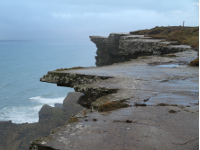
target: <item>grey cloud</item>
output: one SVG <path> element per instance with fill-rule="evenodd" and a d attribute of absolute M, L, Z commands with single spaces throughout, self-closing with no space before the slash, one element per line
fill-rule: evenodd
<path fill-rule="evenodd" d="M 138 1 L 132 0 L 100 0 L 96 1 L 92 0 L 36 0 L 7 0 L 5 1 L 1 1 L 0 10 L 0 39 L 49 39 L 86 38 L 92 34 L 106 35 L 112 32 L 121 32 L 154 27 L 154 26 L 180 25 L 183 20 L 185 20 L 187 25 L 191 25 L 195 26 L 198 25 L 198 5 L 194 4 L 199 2 L 196 0 L 162 0 L 164 1 L 156 0 L 142 0 Z"/>

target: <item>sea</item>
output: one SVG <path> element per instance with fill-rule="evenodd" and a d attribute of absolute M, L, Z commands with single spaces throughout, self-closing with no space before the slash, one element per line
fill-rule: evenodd
<path fill-rule="evenodd" d="M 47 104 L 53 107 L 55 103 L 62 103 L 68 92 L 72 92 L 75 90 L 73 88 L 61 87 L 51 83 L 40 82 L 40 78 L 48 72 L 60 68 L 69 68 L 77 66 L 87 67 L 91 67 L 95 66 L 95 62 L 96 48 L 94 44 L 88 39 L 88 41 L 30 41 L 0 41 L 0 121 L 6 121 L 10 120 L 14 123 L 20 124 L 23 123 L 33 123 L 39 121 L 38 113 L 43 105 Z"/>

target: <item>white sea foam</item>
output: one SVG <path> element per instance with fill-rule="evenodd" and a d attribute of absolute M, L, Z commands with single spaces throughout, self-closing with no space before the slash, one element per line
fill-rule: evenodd
<path fill-rule="evenodd" d="M 38 96 L 29 98 L 31 100 L 38 103 L 43 104 L 47 104 L 51 106 L 54 106 L 55 103 L 63 103 L 64 97 L 56 98 L 45 98 L 41 96 Z"/>
<path fill-rule="evenodd" d="M 46 104 L 51 105 L 49 106 L 54 106 L 54 103 L 62 103 L 64 99 L 64 97 L 58 98 L 45 98 L 41 96 L 36 96 L 38 97 L 34 97 L 28 98 L 32 101 L 35 102 L 33 106 L 29 106 L 11 107 L 4 107 L 4 108 L 0 110 L 0 121 L 7 120 L 12 120 L 13 123 L 31 123 L 38 122 L 39 118 L 38 113 L 43 105 Z"/>
<path fill-rule="evenodd" d="M 29 107 L 31 106 L 26 106 L 22 107 L 6 107 L 0 110 L 0 120 L 12 120 L 13 123 L 24 123 L 28 122 L 29 123 L 37 122 L 38 120 L 38 111 L 40 110 L 41 106 Z"/>
<path fill-rule="evenodd" d="M 0 72 L 2 72 L 0 80 L 0 121 L 13 120 L 11 121 L 15 123 L 34 122 L 38 122 L 38 113 L 41 108 L 44 104 L 47 104 L 54 107 L 54 103 L 62 103 L 67 93 L 73 90 L 66 87 L 58 87 L 53 84 L 48 84 L 39 82 L 39 78 L 46 73 L 47 70 L 53 70 L 59 68 L 68 68 L 81 65 L 86 67 L 87 66 L 94 66 L 95 60 L 94 45 L 89 42 L 72 42 L 74 43 L 63 41 L 46 41 L 40 42 L 2 42 L 1 45 L 3 50 L 0 51 Z M 52 63 L 52 56 L 60 59 L 54 59 L 54 63 Z M 68 55 L 72 56 L 68 59 L 66 59 L 67 54 Z M 79 51 L 80 47 L 83 51 Z M 89 55 L 84 55 L 85 52 Z"/>

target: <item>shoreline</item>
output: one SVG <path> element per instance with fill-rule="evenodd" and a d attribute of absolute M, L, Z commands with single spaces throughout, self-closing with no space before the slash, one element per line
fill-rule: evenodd
<path fill-rule="evenodd" d="M 64 97 L 62 108 L 56 107 L 52 107 L 48 105 L 43 105 L 38 114 L 39 116 L 39 120 L 38 122 L 30 123 L 22 123 L 18 124 L 16 123 L 12 123 L 12 121 L 1 121 L 0 124 L 0 149 L 7 150 L 17 149 L 24 150 L 29 148 L 30 144 L 30 142 L 41 137 L 49 135 L 50 132 L 54 129 L 58 127 L 63 125 L 70 120 L 71 116 L 72 116 L 84 108 L 75 102 L 74 99 L 75 98 L 81 94 L 74 92 L 69 92 L 65 99 Z M 66 110 L 67 106 L 70 106 L 72 110 Z"/>
<path fill-rule="evenodd" d="M 31 148 L 35 148 L 68 149 L 76 150 L 87 149 L 108 149 L 123 148 L 130 149 L 135 148 L 140 150 L 150 148 L 162 149 L 164 143 L 168 149 L 178 149 L 181 145 L 181 149 L 198 149 L 198 135 L 196 131 L 198 130 L 198 114 L 199 110 L 198 95 L 198 67 L 192 67 L 188 66 L 189 62 L 197 57 L 197 52 L 193 50 L 187 50 L 183 52 L 173 53 L 176 57 L 150 56 L 142 56 L 137 59 L 126 62 L 113 64 L 114 65 L 92 68 L 82 69 L 64 70 L 56 72 L 50 72 L 41 79 L 41 81 L 49 82 L 52 81 L 57 84 L 63 81 L 62 85 L 69 86 L 68 82 L 72 83 L 71 79 L 78 84 L 72 85 L 77 92 L 81 92 L 87 95 L 87 103 L 90 107 L 74 116 L 72 121 L 56 129 L 48 136 L 32 142 Z M 122 101 L 129 105 L 127 107 L 110 111 L 99 111 L 98 108 L 107 102 Z M 102 80 L 98 80 L 94 82 L 90 81 L 90 76 L 98 76 L 103 74 L 112 78 Z M 74 77 L 73 79 L 69 76 L 65 78 L 59 74 L 69 74 Z M 101 94 L 111 88 L 113 92 L 103 95 Z M 109 144 L 104 140 L 109 138 Z M 92 143 L 88 144 L 92 139 Z M 78 78 L 79 83 L 76 82 Z"/>
<path fill-rule="evenodd" d="M 27 149 L 30 145 L 30 150 L 51 149 L 70 149 L 74 150 L 91 149 L 104 149 L 108 150 L 113 149 L 148 149 L 149 147 L 157 149 L 162 149 L 164 144 L 169 149 L 196 149 L 198 144 L 197 125 L 199 108 L 198 93 L 198 67 L 194 67 L 187 65 L 198 56 L 198 52 L 187 45 L 169 45 L 173 43 L 162 39 L 153 39 L 140 35 L 131 35 L 128 33 L 112 33 L 108 37 L 90 36 L 91 40 L 97 45 L 97 52 L 96 63 L 98 67 L 91 67 L 85 68 L 79 67 L 59 69 L 54 71 L 50 71 L 39 80 L 43 82 L 53 83 L 62 86 L 74 88 L 75 92 L 70 92 L 63 101 L 62 106 L 52 107 L 44 104 L 39 113 L 39 121 L 36 123 L 31 123 L 15 124 L 10 121 L 0 123 L 1 128 L 0 135 L 1 142 L 0 149 Z M 88 141 L 94 141 L 89 144 Z"/>

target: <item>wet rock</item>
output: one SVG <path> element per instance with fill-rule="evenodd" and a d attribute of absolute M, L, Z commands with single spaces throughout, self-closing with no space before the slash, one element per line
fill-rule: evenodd
<path fill-rule="evenodd" d="M 86 118 L 78 118 L 78 122 L 76 122 L 77 118 L 73 118 L 72 123 L 61 127 L 49 136 L 42 138 L 42 142 L 36 142 L 33 146 L 48 146 L 55 149 L 68 149 L 77 150 L 88 149 L 88 150 L 97 148 L 102 149 L 138 149 L 140 150 L 152 148 L 159 149 L 163 149 L 163 144 L 167 146 L 167 150 L 172 148 L 179 149 L 177 145 L 181 145 L 181 149 L 197 149 L 198 141 L 198 135 L 196 131 L 198 130 L 198 107 L 191 103 L 196 101 L 198 97 L 198 68 L 186 66 L 175 67 L 157 67 L 157 65 L 165 63 L 169 64 L 180 63 L 180 59 L 185 61 L 185 57 L 174 57 L 170 58 L 154 56 L 149 56 L 148 60 L 140 58 L 124 63 L 120 63 L 110 66 L 92 68 L 81 70 L 66 71 L 66 73 L 76 74 L 77 73 L 81 73 L 89 76 L 92 75 L 111 75 L 114 77 L 109 79 L 87 84 L 77 84 L 73 86 L 74 90 L 86 94 L 80 99 L 85 98 L 83 102 L 81 99 L 81 105 L 90 106 L 91 101 L 93 107 L 111 101 L 125 100 L 128 105 L 135 105 L 139 107 L 128 107 L 102 114 L 96 111 L 91 113 L 89 111 Z M 88 145 L 88 141 L 92 140 L 93 142 Z M 183 52 L 188 58 L 188 53 Z M 196 54 L 191 57 L 196 58 Z M 173 80 L 173 82 L 168 82 L 168 80 Z M 98 104 L 93 104 L 98 100 Z M 192 106 L 188 108 L 188 103 Z M 75 82 L 79 79 L 74 78 Z M 108 138 L 110 142 L 106 142 Z M 175 146 L 174 143 L 179 143 Z M 92 119 L 98 119 L 96 121 Z"/>
<path fill-rule="evenodd" d="M 29 149 L 30 143 L 32 141 L 40 138 L 49 134 L 51 130 L 59 126 L 61 122 L 60 122 L 57 120 L 53 121 L 53 119 L 52 119 L 48 121 L 42 121 L 38 123 L 29 123 L 17 124 L 13 123 L 10 121 L 4 122 L 0 122 L 0 149 L 3 150 L 25 150 Z M 62 124 L 64 122 L 63 120 Z"/>
<path fill-rule="evenodd" d="M 45 121 L 47 119 L 53 119 L 60 118 L 64 118 L 65 114 L 66 115 L 62 109 L 61 108 L 53 107 L 50 106 L 45 104 L 44 106 L 43 104 L 43 106 L 39 112 L 39 122 Z"/>
<path fill-rule="evenodd" d="M 62 108 L 65 112 L 69 113 L 74 114 L 84 109 L 83 107 L 78 104 L 79 99 L 83 96 L 84 96 L 84 94 L 79 92 L 69 92 L 66 98 L 64 99 Z"/>
<path fill-rule="evenodd" d="M 56 103 L 55 102 L 54 107 L 61 108 L 62 108 L 62 103 Z"/>
<path fill-rule="evenodd" d="M 78 92 L 69 92 L 65 99 L 64 100 L 62 106 L 62 108 L 55 107 L 51 107 L 51 106 L 45 104 L 41 109 L 39 112 L 39 123 L 44 122 L 51 122 L 51 124 L 59 125 L 63 124 L 71 118 L 71 116 L 72 116 L 85 109 L 81 106 L 78 103 L 79 99 L 85 94 Z"/>
<path fill-rule="evenodd" d="M 83 94 L 78 92 L 71 92 L 65 99 L 64 101 L 63 108 L 56 107 L 52 107 L 48 105 L 44 105 L 39 112 L 39 122 L 34 123 L 30 123 L 16 124 L 11 122 L 13 121 L 4 121 L 0 122 L 0 150 L 17 150 L 15 149 L 23 150 L 27 150 L 29 147 L 30 142 L 40 138 L 49 134 L 50 134 L 51 131 L 59 126 L 63 125 L 70 120 L 71 117 L 75 114 L 84 109 L 84 108 L 80 106 L 77 102 L 80 96 L 84 95 Z M 45 149 L 50 149 L 50 147 L 40 146 L 34 146 L 30 149 L 34 150 Z M 60 106 L 62 104 L 56 104 Z"/>

